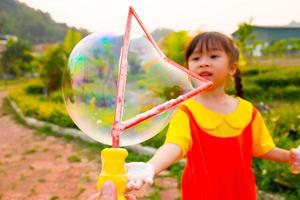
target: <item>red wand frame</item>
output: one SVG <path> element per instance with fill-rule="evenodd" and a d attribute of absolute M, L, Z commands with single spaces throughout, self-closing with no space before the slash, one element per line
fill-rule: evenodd
<path fill-rule="evenodd" d="M 152 37 L 146 29 L 144 25 L 132 7 L 130 5 L 129 9 L 125 32 L 123 44 L 120 55 L 119 65 L 118 84 L 116 100 L 116 106 L 113 126 L 111 134 L 112 134 L 112 146 L 115 148 L 119 147 L 120 134 L 125 130 L 129 128 L 142 122 L 147 119 L 157 115 L 173 107 L 194 96 L 198 94 L 212 86 L 212 82 L 209 81 L 192 72 L 180 65 L 176 63 L 164 55 Z M 127 58 L 129 46 L 129 41 L 131 29 L 132 16 L 133 18 L 134 16 L 138 23 L 141 27 L 150 43 L 153 45 L 158 54 L 162 57 L 164 61 L 181 70 L 185 72 L 189 76 L 199 80 L 203 82 L 203 85 L 185 94 L 179 96 L 175 99 L 172 99 L 161 104 L 132 118 L 125 121 L 122 121 L 123 110 L 124 106 L 124 96 L 126 83 L 127 71 Z"/>

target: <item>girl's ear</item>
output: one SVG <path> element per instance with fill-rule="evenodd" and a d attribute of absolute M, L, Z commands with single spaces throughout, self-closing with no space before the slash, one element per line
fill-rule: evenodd
<path fill-rule="evenodd" d="M 234 76 L 237 70 L 237 66 L 238 67 L 236 63 L 235 63 L 231 65 L 230 66 L 229 71 L 229 75 Z"/>

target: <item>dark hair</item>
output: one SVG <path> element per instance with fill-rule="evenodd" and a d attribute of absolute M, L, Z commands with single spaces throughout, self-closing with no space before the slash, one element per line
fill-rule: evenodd
<path fill-rule="evenodd" d="M 205 32 L 199 34 L 194 37 L 187 47 L 185 53 L 185 63 L 187 67 L 188 65 L 188 60 L 192 53 L 196 51 L 200 52 L 200 53 L 215 49 L 225 51 L 229 58 L 229 62 L 232 64 L 238 62 L 239 58 L 239 52 L 233 40 L 224 34 L 217 32 Z M 239 68 L 237 68 L 237 70 L 234 76 L 235 83 L 236 95 L 240 97 L 243 97 L 243 92 L 242 83 L 241 72 Z"/>

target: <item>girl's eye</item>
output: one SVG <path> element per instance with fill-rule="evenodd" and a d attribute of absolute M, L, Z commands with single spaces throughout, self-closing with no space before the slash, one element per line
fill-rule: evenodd
<path fill-rule="evenodd" d="M 195 61 L 199 60 L 199 57 L 194 57 L 191 59 Z"/>
<path fill-rule="evenodd" d="M 219 57 L 218 55 L 211 55 L 210 57 L 213 59 L 215 59 Z"/>

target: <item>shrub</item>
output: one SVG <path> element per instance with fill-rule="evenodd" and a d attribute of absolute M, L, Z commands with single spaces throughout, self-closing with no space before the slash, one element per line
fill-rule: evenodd
<path fill-rule="evenodd" d="M 35 84 L 33 85 L 28 85 L 25 89 L 26 94 L 33 95 L 43 94 L 44 89 L 43 85 L 39 84 Z"/>
<path fill-rule="evenodd" d="M 43 95 L 31 94 L 26 93 L 27 88 L 34 88 L 41 83 L 33 83 L 31 82 L 27 84 L 22 86 L 16 86 L 12 88 L 9 92 L 9 97 L 13 99 L 17 104 L 24 114 L 26 116 L 34 117 L 40 120 L 51 122 L 63 127 L 77 127 L 70 118 L 67 112 L 65 104 L 61 101 L 62 97 L 57 93 L 54 93 L 54 97 L 50 96 L 47 97 Z M 53 99 L 61 99 L 57 101 L 53 101 Z"/>

